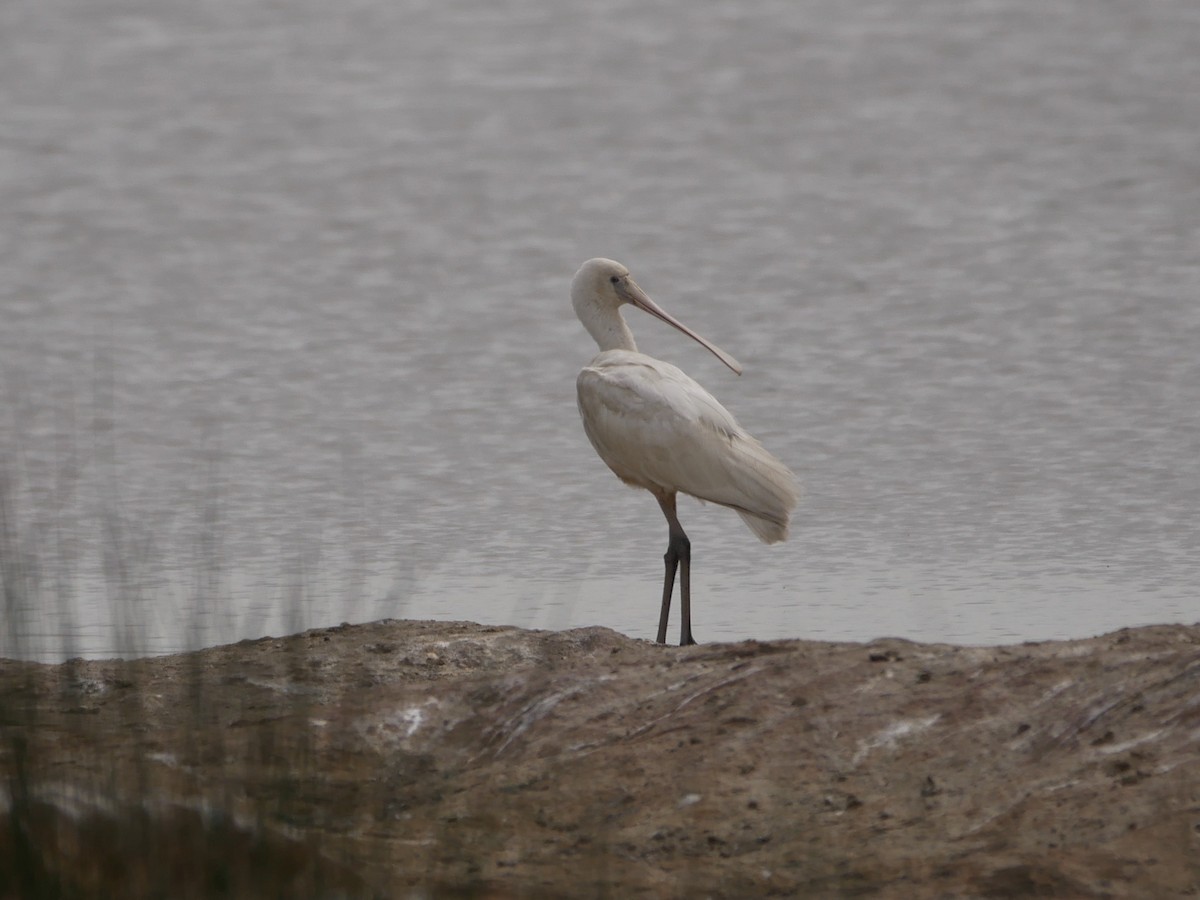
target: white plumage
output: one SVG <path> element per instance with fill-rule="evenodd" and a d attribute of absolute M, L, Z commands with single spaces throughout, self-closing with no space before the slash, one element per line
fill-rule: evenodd
<path fill-rule="evenodd" d="M 737 362 L 655 305 L 630 277 L 627 268 L 609 259 L 591 259 L 582 266 L 572 282 L 572 302 L 579 318 L 602 350 L 577 378 L 578 403 L 586 434 L 605 464 L 627 484 L 649 490 L 656 496 L 668 520 L 670 536 L 658 640 L 663 643 L 676 566 L 682 564 L 681 597 L 683 628 L 681 643 L 691 643 L 689 582 L 690 544 L 675 514 L 675 495 L 680 492 L 736 510 L 758 538 L 770 544 L 787 538 L 790 514 L 799 497 L 793 474 L 757 442 L 712 395 L 677 367 L 639 352 L 619 308 L 629 303 L 674 326 L 706 347 L 739 374 Z"/>
<path fill-rule="evenodd" d="M 741 427 L 731 414 L 699 384 L 675 366 L 636 352 L 607 350 L 581 371 L 577 381 L 579 405 L 586 433 L 597 452 L 615 474 L 628 484 L 652 490 L 675 491 L 734 509 L 761 540 L 770 544 L 787 539 L 789 515 L 797 500 L 792 474 Z"/>

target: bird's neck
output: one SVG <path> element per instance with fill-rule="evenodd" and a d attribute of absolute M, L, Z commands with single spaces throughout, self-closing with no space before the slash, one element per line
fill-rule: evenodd
<path fill-rule="evenodd" d="M 586 329 L 596 342 L 602 352 L 612 350 L 625 350 L 637 352 L 636 344 L 631 331 L 618 309 L 591 306 L 576 310 Z"/>

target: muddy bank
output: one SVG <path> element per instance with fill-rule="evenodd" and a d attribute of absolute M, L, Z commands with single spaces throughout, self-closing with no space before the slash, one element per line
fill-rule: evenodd
<path fill-rule="evenodd" d="M 387 621 L 249 642 L 171 657 L 45 665 L 0 661 L 0 765 L 6 814 L 0 827 L 0 897 L 68 896 L 647 896 L 1166 897 L 1200 893 L 1200 627 L 1164 626 L 1127 630 L 1088 640 L 980 649 L 885 640 L 865 645 L 789 641 L 664 648 L 598 628 L 552 633 L 455 623 Z"/>

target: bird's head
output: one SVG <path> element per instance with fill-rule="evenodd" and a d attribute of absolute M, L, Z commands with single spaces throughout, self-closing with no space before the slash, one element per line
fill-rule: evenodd
<path fill-rule="evenodd" d="M 640 288 L 633 282 L 628 269 L 618 261 L 602 258 L 593 258 L 584 263 L 579 269 L 572 280 L 571 293 L 573 304 L 579 313 L 581 304 L 615 309 L 624 304 L 634 302 L 631 298 L 631 290 L 641 293 Z"/>
<path fill-rule="evenodd" d="M 619 307 L 626 304 L 632 305 L 674 327 L 706 347 L 736 374 L 741 374 L 741 366 L 736 360 L 674 318 L 650 299 L 632 278 L 627 268 L 619 262 L 604 258 L 593 258 L 583 264 L 572 279 L 571 294 L 573 306 L 580 319 L 596 337 L 593 323 L 615 316 L 619 318 Z"/>

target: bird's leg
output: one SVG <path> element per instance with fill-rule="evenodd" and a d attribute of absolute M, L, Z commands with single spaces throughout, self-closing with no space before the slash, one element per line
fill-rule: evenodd
<path fill-rule="evenodd" d="M 676 515 L 676 494 L 655 494 L 668 521 L 671 536 L 664 559 L 665 565 L 665 575 L 658 631 L 656 641 L 661 644 L 665 644 L 672 593 L 679 559 L 674 536 L 678 523 Z"/>
<path fill-rule="evenodd" d="M 676 572 L 682 562 L 681 583 L 681 607 L 682 621 L 681 646 L 695 643 L 690 629 L 690 541 L 679 523 L 676 513 L 676 493 L 656 495 L 669 526 L 669 544 L 664 558 L 665 572 L 663 595 L 657 638 L 657 643 L 666 643 L 666 636 L 670 606 Z"/>
<path fill-rule="evenodd" d="M 690 540 L 680 528 L 678 541 L 679 545 L 681 601 L 681 635 L 680 646 L 685 646 L 697 644 L 691 633 L 690 587 L 690 553 L 691 549 Z"/>

